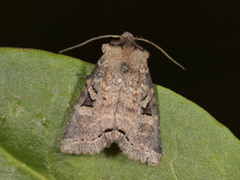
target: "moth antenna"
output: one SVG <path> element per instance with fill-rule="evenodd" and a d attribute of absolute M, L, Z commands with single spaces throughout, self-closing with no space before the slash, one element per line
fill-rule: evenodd
<path fill-rule="evenodd" d="M 95 37 L 74 46 L 64 49 L 58 52 L 61 53 L 77 48 L 86 44 L 93 41 L 106 38 L 120 38 L 123 36 L 117 35 L 104 35 L 96 37 Z M 183 66 L 175 60 L 169 55 L 159 46 L 151 41 L 148 40 L 143 38 L 138 38 L 134 37 L 134 40 L 142 41 L 152 45 L 162 52 L 166 57 L 178 66 L 184 70 L 185 70 L 185 67 Z"/>
<path fill-rule="evenodd" d="M 142 41 L 152 45 L 162 52 L 166 57 L 178 66 L 184 70 L 185 70 L 185 67 L 183 66 L 175 60 L 169 55 L 165 52 L 167 51 L 165 51 L 159 46 L 151 41 L 148 40 L 143 38 L 138 38 L 134 37 L 135 40 Z"/>
<path fill-rule="evenodd" d="M 74 46 L 64 49 L 58 52 L 61 53 L 74 49 L 82 46 L 90 42 L 101 39 L 108 38 L 121 38 L 121 36 L 119 35 L 104 35 L 96 37 L 95 37 L 83 42 L 83 43 L 78 44 Z"/>

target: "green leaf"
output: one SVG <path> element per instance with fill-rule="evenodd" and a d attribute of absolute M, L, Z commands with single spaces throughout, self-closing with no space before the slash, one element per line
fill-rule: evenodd
<path fill-rule="evenodd" d="M 98 154 L 90 155 L 72 155 L 60 153 L 60 142 L 67 123 L 74 105 L 86 80 L 75 75 L 79 73 L 85 75 L 89 74 L 94 66 L 88 63 L 66 56 L 37 50 L 6 48 L 0 48 L 0 179 L 169 179 L 240 179 L 240 142 L 228 129 L 219 123 L 204 110 L 192 102 L 169 90 L 160 86 L 154 86 L 159 107 L 163 155 L 160 165 L 156 167 L 151 167 L 129 159 L 114 145 Z"/>

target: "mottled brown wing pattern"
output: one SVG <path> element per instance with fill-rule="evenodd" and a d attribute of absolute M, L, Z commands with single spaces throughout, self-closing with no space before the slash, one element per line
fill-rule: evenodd
<path fill-rule="evenodd" d="M 133 160 L 138 160 L 144 163 L 155 166 L 159 164 L 161 156 L 161 151 L 159 126 L 159 122 L 155 98 L 151 79 L 147 65 L 148 52 L 135 43 L 132 34 L 126 33 L 119 41 L 115 41 L 108 44 L 104 44 L 102 48 L 103 54 L 97 65 L 91 74 L 84 87 L 78 101 L 75 106 L 62 140 L 61 148 L 62 152 L 78 154 L 96 153 L 116 142 L 122 151 Z"/>
<path fill-rule="evenodd" d="M 148 68 L 144 63 L 140 69 L 139 68 L 138 76 L 130 78 L 126 78 L 124 84 L 132 84 L 128 86 L 123 86 L 119 102 L 118 110 L 116 115 L 119 138 L 116 140 L 121 150 L 133 160 L 139 160 L 143 163 L 155 166 L 159 164 L 161 156 L 161 151 L 159 122 L 157 109 L 155 97 L 151 79 Z"/>
<path fill-rule="evenodd" d="M 61 144 L 61 148 L 62 152 L 74 154 L 85 154 L 89 153 L 91 154 L 99 152 L 107 146 L 107 142 L 105 136 L 102 136 L 103 133 L 101 129 L 102 126 L 100 121 L 95 116 L 95 109 L 97 108 L 96 104 L 99 90 L 101 87 L 102 76 L 102 72 L 105 66 L 104 63 L 104 55 L 98 62 L 94 69 L 90 75 L 83 89 L 75 106 L 63 136 Z"/>

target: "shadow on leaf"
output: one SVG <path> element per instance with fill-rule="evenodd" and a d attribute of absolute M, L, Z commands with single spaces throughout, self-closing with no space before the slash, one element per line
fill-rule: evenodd
<path fill-rule="evenodd" d="M 121 150 L 120 149 L 116 143 L 112 143 L 110 147 L 105 149 L 104 150 L 104 154 L 107 156 L 115 156 L 119 154 Z"/>

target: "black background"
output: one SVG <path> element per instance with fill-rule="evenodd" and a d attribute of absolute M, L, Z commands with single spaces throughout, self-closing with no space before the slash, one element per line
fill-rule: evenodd
<path fill-rule="evenodd" d="M 193 1 L 191 0 L 184 0 L 180 1 L 174 0 L 165 1 L 149 0 L 145 1 L 137 0 L 127 1 L 111 0 L 84 0 L 23 1 L 15 1 L 1 2 L 0 9 L 0 46 L 31 48 L 41 49 L 57 53 L 58 51 L 86 40 L 99 35 L 110 34 L 121 34 L 125 31 L 128 31 L 139 37 L 143 37 L 154 42 L 159 45 L 164 49 L 175 59 L 187 68 L 185 72 L 171 62 L 161 53 L 153 47 L 144 43 L 139 43 L 152 54 L 149 60 L 149 66 L 154 83 L 164 86 L 178 93 L 196 103 L 205 109 L 220 122 L 225 125 L 240 139 L 240 133 L 239 129 L 240 93 L 239 81 L 240 77 L 239 68 L 240 52 L 240 1 L 206 0 Z M 108 39 L 93 42 L 83 47 L 65 53 L 89 62 L 96 63 L 101 55 L 101 44 L 111 41 Z"/>

